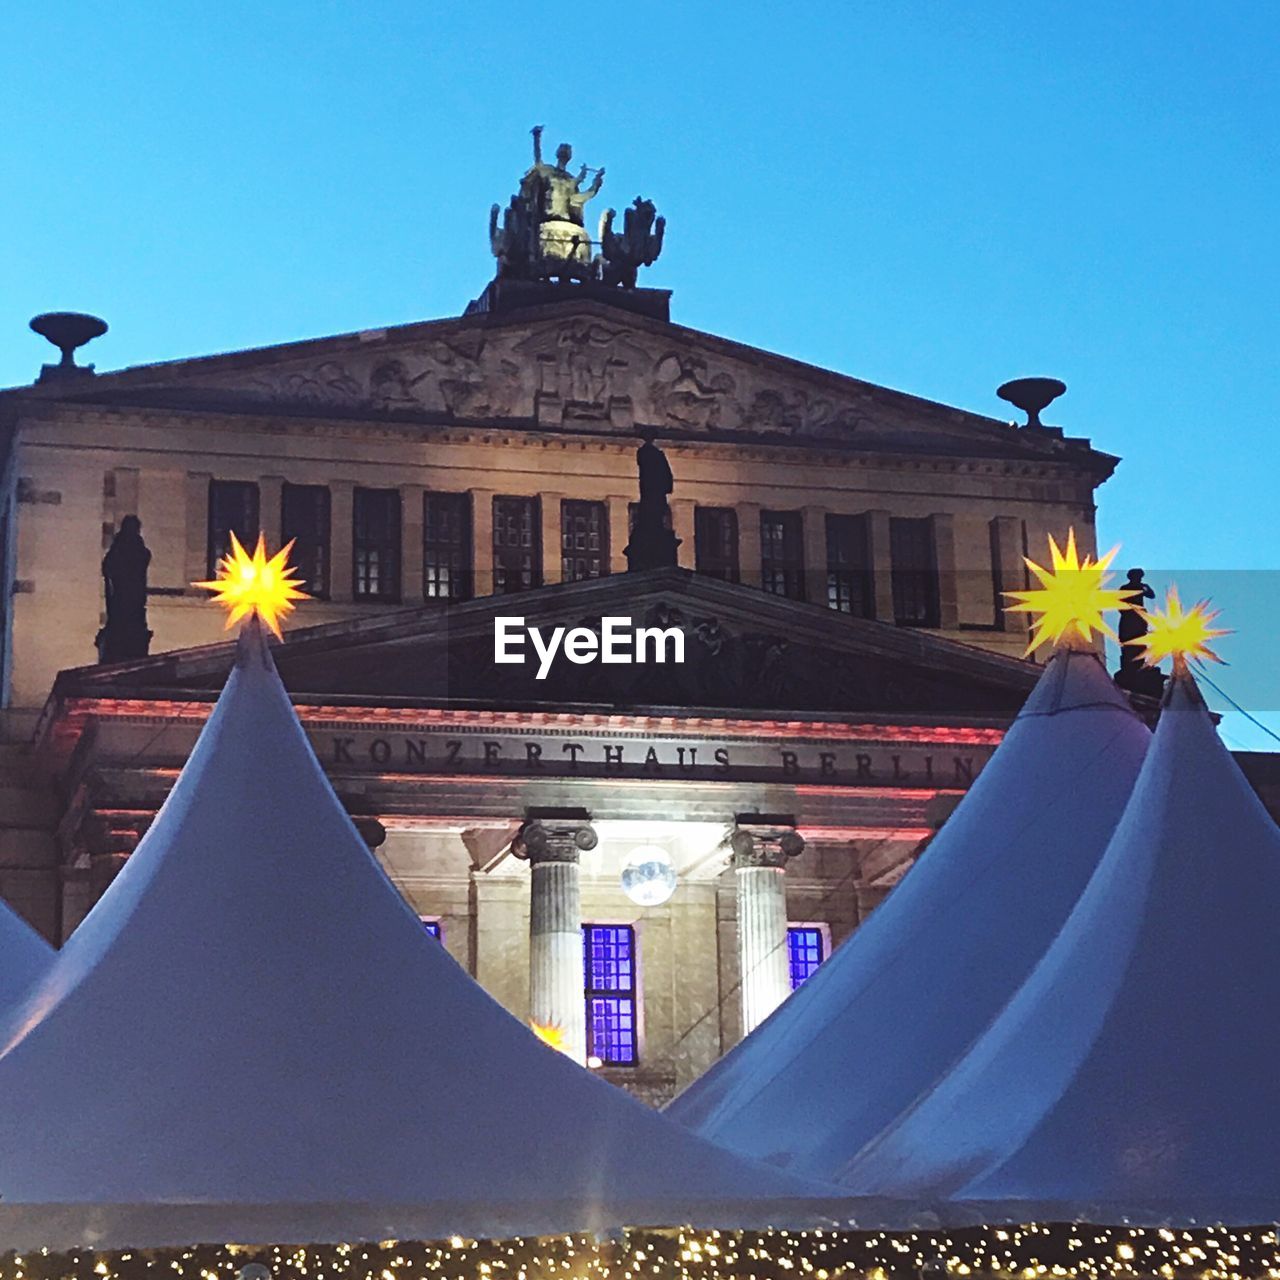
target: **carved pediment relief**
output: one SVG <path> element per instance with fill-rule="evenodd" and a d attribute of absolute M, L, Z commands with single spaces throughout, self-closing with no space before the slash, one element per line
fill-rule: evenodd
<path fill-rule="evenodd" d="M 257 369 L 238 358 L 235 368 L 199 362 L 174 375 L 184 384 L 265 403 L 327 406 L 345 412 L 434 417 L 462 422 L 504 422 L 558 429 L 633 432 L 638 424 L 688 436 L 746 436 L 784 440 L 843 441 L 924 446 L 948 437 L 971 441 L 977 436 L 1018 450 L 1022 440 L 1011 428 L 1006 439 L 994 422 L 852 380 L 835 378 L 761 354 L 669 328 L 587 311 L 522 324 L 417 326 L 415 336 L 396 341 L 394 332 L 321 344 L 326 352 L 264 362 Z"/>

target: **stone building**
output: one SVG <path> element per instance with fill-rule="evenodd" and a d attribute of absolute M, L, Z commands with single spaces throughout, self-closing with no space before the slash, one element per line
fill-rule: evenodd
<path fill-rule="evenodd" d="M 407 900 L 455 958 L 518 1017 L 554 1024 L 608 1076 L 656 1101 L 692 1079 L 857 927 L 981 768 L 1035 678 L 1022 625 L 1000 613 L 1001 591 L 1023 585 L 1022 553 L 1071 528 L 1093 549 L 1095 492 L 1117 460 L 1051 426 L 1015 426 L 673 324 L 667 292 L 634 287 L 634 259 L 655 253 L 652 206 L 640 209 L 628 242 L 606 228 L 600 268 L 570 235 L 570 266 L 552 264 L 547 220 L 529 237 L 520 221 L 566 169 L 530 169 L 503 227 L 493 226 L 500 275 L 461 317 L 95 374 L 63 364 L 1 395 L 5 738 L 0 794 L 0 890 L 52 939 L 65 938 L 128 856 L 169 788 L 232 661 L 219 614 L 191 584 L 212 574 L 231 537 L 289 540 L 310 593 L 278 653 L 279 667 L 335 788 Z M 494 663 L 494 620 L 508 615 L 540 628 L 600 626 L 609 616 L 680 633 L 685 661 L 631 665 L 569 662 L 561 652 L 542 680 L 535 665 Z M 95 638 L 105 621 L 100 560 L 127 516 L 137 516 L 151 556 L 146 600 L 151 656 L 95 666 Z M 661 445 L 675 479 L 668 510 L 678 563 L 627 573 L 642 435 Z"/>

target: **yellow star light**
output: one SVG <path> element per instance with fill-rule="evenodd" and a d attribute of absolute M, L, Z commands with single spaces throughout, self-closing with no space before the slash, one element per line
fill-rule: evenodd
<path fill-rule="evenodd" d="M 536 1036 L 550 1047 L 558 1051 L 568 1053 L 567 1038 L 564 1028 L 555 1024 L 540 1024 L 536 1022 L 530 1021 L 529 1026 Z"/>
<path fill-rule="evenodd" d="M 280 621 L 296 608 L 294 602 L 310 598 L 298 589 L 302 580 L 293 576 L 296 571 L 288 565 L 288 556 L 294 544 L 292 540 L 270 559 L 266 555 L 264 537 L 260 534 L 253 556 L 248 555 L 233 531 L 230 535 L 231 551 L 219 561 L 217 579 L 198 582 L 191 585 L 213 592 L 213 600 L 228 609 L 227 630 L 249 614 L 256 613 L 278 638 L 282 639 Z"/>
<path fill-rule="evenodd" d="M 1106 586 L 1111 576 L 1108 569 L 1119 548 L 1114 547 L 1095 562 L 1088 554 L 1082 561 L 1079 557 L 1073 527 L 1069 532 L 1065 551 L 1059 548 L 1053 536 L 1048 536 L 1052 568 L 1046 569 L 1025 557 L 1025 564 L 1041 585 L 1027 591 L 1009 591 L 1002 593 L 1017 602 L 1005 607 L 1005 611 L 1036 614 L 1031 639 L 1024 656 L 1028 656 L 1047 643 L 1061 644 L 1069 648 L 1088 648 L 1092 646 L 1094 631 L 1115 638 L 1115 633 L 1103 617 L 1104 611 L 1132 608 L 1129 599 L 1131 591 Z"/>
<path fill-rule="evenodd" d="M 1223 659 L 1210 647 L 1208 641 L 1230 634 L 1230 630 L 1214 628 L 1210 625 L 1220 614 L 1221 610 L 1211 610 L 1207 599 L 1185 609 L 1175 585 L 1168 588 L 1164 610 L 1138 610 L 1149 626 L 1148 633 L 1124 642 L 1143 649 L 1143 661 L 1150 666 L 1156 666 L 1164 657 L 1172 657 L 1174 673 L 1187 673 L 1189 659 L 1196 658 L 1223 663 Z"/>

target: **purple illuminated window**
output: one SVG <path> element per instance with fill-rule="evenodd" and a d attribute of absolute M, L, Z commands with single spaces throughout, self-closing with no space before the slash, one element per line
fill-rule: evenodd
<path fill-rule="evenodd" d="M 607 1065 L 635 1065 L 637 1061 L 635 942 L 634 930 L 630 926 L 584 925 L 583 930 L 585 994 L 588 1054 Z"/>
<path fill-rule="evenodd" d="M 792 990 L 796 989 L 817 970 L 824 958 L 824 938 L 821 930 L 813 927 L 788 927 L 788 954 L 790 978 Z"/>
<path fill-rule="evenodd" d="M 431 937 L 438 939 L 442 939 L 441 921 L 437 918 L 429 917 L 420 917 L 423 928 Z"/>

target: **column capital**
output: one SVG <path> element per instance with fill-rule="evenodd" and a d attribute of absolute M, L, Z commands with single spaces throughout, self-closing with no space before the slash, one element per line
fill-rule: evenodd
<path fill-rule="evenodd" d="M 588 821 L 580 819 L 537 818 L 524 822 L 512 842 L 511 848 L 513 855 L 534 865 L 546 863 L 577 863 L 581 852 L 593 850 L 598 844 L 598 834 Z"/>
<path fill-rule="evenodd" d="M 790 860 L 800 855 L 805 847 L 805 840 L 794 827 L 774 824 L 745 822 L 740 820 L 731 835 L 729 843 L 733 853 L 732 865 L 737 870 L 766 867 L 782 870 Z"/>

